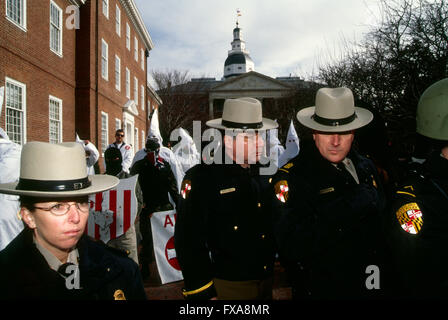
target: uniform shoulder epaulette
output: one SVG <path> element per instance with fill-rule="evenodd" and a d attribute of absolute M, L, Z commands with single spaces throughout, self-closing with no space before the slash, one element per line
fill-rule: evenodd
<path fill-rule="evenodd" d="M 125 250 L 112 247 L 108 246 L 106 246 L 107 250 L 112 253 L 122 257 L 128 257 L 130 253 L 130 251 L 129 250 Z"/>
<path fill-rule="evenodd" d="M 278 169 L 279 170 L 286 173 L 290 173 L 289 172 L 294 165 L 294 163 L 290 161 L 291 162 L 286 163 L 285 165 Z"/>

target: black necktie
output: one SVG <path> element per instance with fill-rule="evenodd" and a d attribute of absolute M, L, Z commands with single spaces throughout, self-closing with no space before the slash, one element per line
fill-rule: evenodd
<path fill-rule="evenodd" d="M 68 276 L 73 274 L 73 271 L 69 273 L 70 272 L 67 272 L 68 267 L 76 264 L 72 263 L 68 262 L 70 263 L 65 263 L 60 266 L 57 271 L 60 274 L 65 278 L 69 277 Z"/>
<path fill-rule="evenodd" d="M 340 162 L 336 164 L 337 169 L 347 178 L 351 180 L 354 180 L 354 177 L 352 175 L 347 169 L 343 162 Z"/>

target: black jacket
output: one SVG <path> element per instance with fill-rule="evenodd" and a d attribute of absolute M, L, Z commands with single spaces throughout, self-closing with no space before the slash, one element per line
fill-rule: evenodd
<path fill-rule="evenodd" d="M 448 161 L 437 153 L 428 159 L 425 164 L 410 171 L 406 180 L 402 181 L 393 196 L 393 200 L 390 212 L 388 228 L 390 244 L 394 254 L 397 274 L 395 278 L 399 281 L 398 285 L 401 290 L 397 292 L 403 297 L 425 298 L 434 297 L 448 298 L 448 280 L 446 274 L 448 267 L 448 234 L 447 230 L 448 222 Z"/>
<path fill-rule="evenodd" d="M 0 300 L 18 299 L 33 300 L 112 300 L 120 298 L 131 300 L 144 300 L 146 296 L 138 267 L 135 263 L 124 254 L 106 246 L 101 242 L 95 241 L 84 235 L 78 243 L 80 279 L 80 289 L 67 289 L 66 280 L 60 275 L 49 267 L 47 262 L 33 243 L 32 232 L 29 228 L 25 228 L 5 249 L 0 252 Z"/>
<path fill-rule="evenodd" d="M 177 183 L 170 166 L 168 162 L 159 157 L 161 165 L 157 167 L 155 166 L 145 157 L 134 164 L 131 169 L 131 175 L 139 174 L 138 180 L 142 191 L 146 214 L 150 214 L 154 212 L 172 209 L 172 207 L 169 202 L 168 193 L 170 194 L 174 202 L 177 203 L 178 197 L 178 192 Z"/>
<path fill-rule="evenodd" d="M 269 186 L 268 177 L 258 175 L 258 166 L 253 166 L 249 169 L 244 169 L 238 164 L 216 164 L 210 165 L 200 164 L 187 171 L 182 184 L 181 191 L 182 196 L 178 204 L 178 216 L 175 227 L 175 244 L 177 257 L 181 267 L 187 292 L 199 290 L 196 294 L 190 294 L 188 298 L 209 298 L 215 295 L 214 285 L 204 288 L 215 277 L 221 279 L 233 281 L 256 280 L 264 279 L 272 275 L 274 258 L 274 243 L 270 211 L 266 207 L 264 199 Z"/>
<path fill-rule="evenodd" d="M 276 237 L 281 259 L 291 278 L 295 297 L 328 298 L 358 298 L 372 295 L 375 290 L 366 290 L 367 266 L 376 265 L 383 271 L 382 265 L 385 259 L 383 255 L 385 245 L 383 241 L 382 218 L 386 203 L 385 196 L 376 169 L 372 162 L 352 151 L 348 156 L 355 166 L 360 184 L 356 183 L 346 170 L 342 172 L 321 156 L 314 144 L 303 148 L 299 155 L 278 171 L 273 180 L 274 192 L 273 200 Z"/>

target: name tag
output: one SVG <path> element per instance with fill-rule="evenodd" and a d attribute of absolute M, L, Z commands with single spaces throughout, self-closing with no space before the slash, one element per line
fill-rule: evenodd
<path fill-rule="evenodd" d="M 225 194 L 233 192 L 234 192 L 237 190 L 233 187 L 231 188 L 220 190 L 220 194 Z"/>
<path fill-rule="evenodd" d="M 322 194 L 320 195 L 332 192 L 334 192 L 334 188 L 332 187 L 324 189 L 323 189 L 319 191 L 319 194 Z"/>

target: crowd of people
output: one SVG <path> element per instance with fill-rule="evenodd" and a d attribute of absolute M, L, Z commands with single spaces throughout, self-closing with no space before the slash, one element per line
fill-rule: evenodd
<path fill-rule="evenodd" d="M 315 105 L 298 111 L 296 116 L 299 123 L 310 130 L 311 136 L 299 145 L 294 139 L 295 131 L 292 123 L 288 140 L 293 146 L 288 153 L 275 153 L 279 167 L 274 174 L 266 174 L 260 160 L 266 153 L 266 148 L 284 151 L 277 142 L 265 141 L 261 133 L 278 128 L 277 122 L 263 117 L 261 101 L 253 98 L 226 99 L 221 118 L 207 121 L 207 126 L 216 130 L 222 138 L 213 151 L 202 154 L 202 161 L 176 163 L 159 136 L 149 135 L 145 147 L 134 156 L 132 146 L 126 143 L 123 130 L 117 130 L 114 141 L 104 153 L 105 174 L 91 174 L 100 154 L 91 142 L 77 138 L 77 142 L 56 144 L 30 142 L 21 147 L 12 143 L 4 132 L 0 130 L 0 199 L 4 213 L 0 218 L 0 284 L 0 299 L 147 299 L 142 280 L 149 276 L 149 266 L 153 258 L 153 239 L 150 220 L 155 212 L 177 208 L 177 217 L 174 235 L 176 255 L 184 278 L 183 296 L 187 299 L 252 300 L 272 300 L 274 268 L 276 260 L 285 268 L 294 299 L 446 298 L 448 285 L 443 273 L 448 266 L 448 235 L 443 224 L 448 218 L 448 78 L 431 85 L 421 96 L 417 109 L 417 132 L 425 142 L 427 151 L 406 166 L 406 173 L 391 181 L 387 167 L 379 166 L 361 140 L 356 144 L 356 133 L 372 123 L 375 115 L 366 108 L 355 106 L 353 94 L 349 88 L 320 88 L 316 94 Z M 95 205 L 88 196 L 115 188 L 121 181 L 139 174 L 134 190 L 138 202 L 135 224 L 118 237 L 105 243 L 93 239 L 84 232 L 90 211 Z"/>

